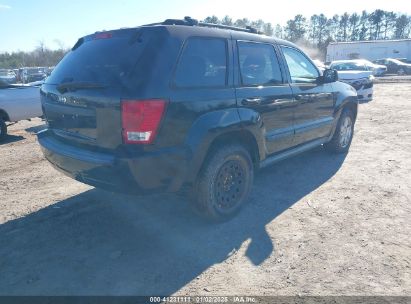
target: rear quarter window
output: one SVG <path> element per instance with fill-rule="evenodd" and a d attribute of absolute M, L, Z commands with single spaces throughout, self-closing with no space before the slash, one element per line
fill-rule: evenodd
<path fill-rule="evenodd" d="M 185 43 L 175 72 L 174 85 L 181 88 L 194 87 L 224 87 L 227 83 L 227 43 L 225 39 L 192 37 L 188 39 Z"/>

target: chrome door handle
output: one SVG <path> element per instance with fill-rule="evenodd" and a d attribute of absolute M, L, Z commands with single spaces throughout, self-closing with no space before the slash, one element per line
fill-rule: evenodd
<path fill-rule="evenodd" d="M 242 100 L 242 104 L 245 105 L 259 105 L 261 102 L 262 101 L 261 98 L 246 98 Z"/>

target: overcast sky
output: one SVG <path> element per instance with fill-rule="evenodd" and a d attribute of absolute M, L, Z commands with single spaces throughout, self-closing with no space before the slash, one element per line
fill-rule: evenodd
<path fill-rule="evenodd" d="M 187 15 L 200 20 L 214 14 L 220 18 L 226 15 L 236 19 L 245 17 L 252 20 L 261 19 L 274 25 L 278 23 L 284 25 L 287 20 L 299 14 L 309 17 L 313 14 L 318 14 L 322 13 L 330 17 L 335 14 L 358 12 L 359 13 L 363 10 L 372 11 L 380 9 L 404 13 L 411 15 L 411 6 L 409 1 L 403 0 L 377 0 L 369 1 L 347 0 L 342 1 L 322 0 L 288 0 L 279 2 L 271 0 L 236 1 L 232 0 L 175 0 L 148 0 L 144 1 L 128 0 L 30 0 L 0 0 L 0 52 L 21 50 L 26 51 L 32 51 L 41 40 L 50 48 L 54 49 L 60 46 L 71 47 L 79 37 L 101 30 L 135 26 L 160 21 L 169 18 L 182 18 Z"/>

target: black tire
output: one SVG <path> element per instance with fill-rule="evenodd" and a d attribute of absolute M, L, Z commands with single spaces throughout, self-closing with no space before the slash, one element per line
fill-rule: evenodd
<path fill-rule="evenodd" d="M 348 151 L 351 144 L 354 132 L 354 115 L 352 111 L 348 109 L 344 109 L 342 113 L 339 120 L 333 136 L 330 142 L 329 142 L 324 145 L 327 150 L 334 153 L 345 153 Z M 345 133 L 349 131 L 349 134 Z"/>
<path fill-rule="evenodd" d="M 228 220 L 237 214 L 248 198 L 253 182 L 254 173 L 253 170 L 253 164 L 249 153 L 245 148 L 240 145 L 226 145 L 214 152 L 209 156 L 198 177 L 193 189 L 192 198 L 195 210 L 202 216 L 210 220 L 220 222 Z"/>
<path fill-rule="evenodd" d="M 0 118 L 0 141 L 2 141 L 6 138 L 7 134 L 7 126 L 4 120 Z"/>

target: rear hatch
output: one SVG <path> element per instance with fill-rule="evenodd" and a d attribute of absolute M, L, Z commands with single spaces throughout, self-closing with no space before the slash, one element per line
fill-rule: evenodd
<path fill-rule="evenodd" d="M 122 143 L 121 120 L 121 108 L 120 104 L 121 98 L 128 97 L 142 82 L 142 73 L 135 70 L 139 60 L 152 39 L 144 28 L 134 28 L 98 33 L 81 38 L 71 50 L 56 67 L 52 73 L 46 80 L 41 89 L 43 111 L 47 120 L 49 129 L 52 134 L 60 139 L 73 144 L 80 144 L 112 149 L 116 148 Z"/>

